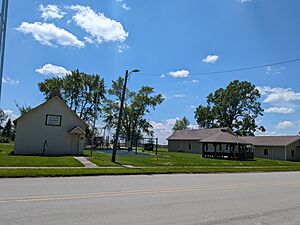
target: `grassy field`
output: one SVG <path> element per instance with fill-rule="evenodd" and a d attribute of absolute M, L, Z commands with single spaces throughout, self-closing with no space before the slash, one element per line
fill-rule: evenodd
<path fill-rule="evenodd" d="M 256 168 L 246 167 L 242 168 L 230 167 L 216 167 L 202 168 L 188 167 L 172 168 L 168 167 L 160 168 L 145 168 L 137 169 L 115 168 L 108 168 L 88 169 L 84 168 L 72 169 L 0 169 L 0 178 L 26 177 L 56 177 L 79 176 L 88 176 L 111 175 L 140 175 L 165 174 L 188 173 L 192 174 L 193 173 L 231 173 L 254 172 L 276 172 L 299 171 L 300 167 L 291 167 L 266 167 Z"/>
<path fill-rule="evenodd" d="M 10 154 L 13 150 L 13 143 L 8 143 L 10 144 L 0 144 L 0 167 L 82 167 L 83 165 L 72 157 L 70 156 L 53 157 L 43 156 L 18 156 L 10 155 Z"/>
<path fill-rule="evenodd" d="M 220 167 L 245 166 L 253 167 L 260 166 L 270 166 L 274 167 L 279 166 L 285 166 L 300 167 L 300 162 L 295 162 L 275 160 L 256 158 L 255 160 L 247 161 L 228 160 L 222 159 L 218 159 L 202 158 L 200 154 L 187 153 L 171 152 L 167 152 L 166 149 L 159 149 L 158 156 L 153 155 L 145 156 L 136 155 L 126 156 L 117 155 L 117 163 L 123 165 L 141 166 L 152 167 L 184 167 L 193 166 L 191 167 L 200 166 L 216 166 Z M 116 166 L 116 164 L 110 163 L 111 155 L 107 154 L 99 153 L 94 153 L 93 156 L 95 157 L 90 160 L 99 166 Z"/>
<path fill-rule="evenodd" d="M 166 149 L 159 149 L 158 156 L 152 155 L 145 156 L 137 155 L 126 156 L 122 155 L 117 155 L 117 164 L 111 162 L 111 155 L 100 153 L 94 153 L 94 158 L 90 159 L 94 163 L 103 168 L 81 168 L 81 164 L 70 156 L 55 157 L 39 156 L 15 156 L 10 154 L 13 148 L 13 144 L 0 144 L 0 177 L 42 177 L 71 176 L 115 175 L 148 174 L 192 173 L 218 173 L 241 172 L 263 172 L 286 171 L 300 171 L 300 162 L 292 162 L 275 160 L 261 159 L 257 159 L 250 161 L 222 160 L 220 159 L 203 159 L 200 154 L 167 152 Z M 77 168 L 41 168 L 33 169 L 29 168 L 21 169 L 16 168 L 8 169 L 3 167 L 79 167 Z M 125 168 L 121 165 L 131 165 L 137 167 L 145 167 L 143 168 Z M 120 168 L 104 168 L 112 166 Z M 86 151 L 87 155 L 90 152 Z"/>

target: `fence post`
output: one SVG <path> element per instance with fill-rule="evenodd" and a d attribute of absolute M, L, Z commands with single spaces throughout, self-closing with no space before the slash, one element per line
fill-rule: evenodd
<path fill-rule="evenodd" d="M 158 148 L 158 138 L 156 138 L 156 153 L 155 153 L 157 156 Z"/>

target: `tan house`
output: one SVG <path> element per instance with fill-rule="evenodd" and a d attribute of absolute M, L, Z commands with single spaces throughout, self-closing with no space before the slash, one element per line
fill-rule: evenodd
<path fill-rule="evenodd" d="M 252 159 L 253 157 L 252 144 L 244 140 L 237 136 L 228 128 L 215 128 L 211 129 L 206 129 L 184 130 L 178 130 L 174 132 L 171 136 L 167 138 L 168 142 L 168 151 L 174 152 L 178 151 L 181 152 L 202 153 L 202 157 L 222 158 L 235 159 Z"/>
<path fill-rule="evenodd" d="M 15 155 L 82 155 L 84 146 L 86 123 L 74 112 L 65 104 L 65 102 L 58 97 L 53 97 L 15 120 L 14 122 L 16 126 L 16 136 L 14 152 Z"/>
<path fill-rule="evenodd" d="M 300 137 L 298 136 L 257 136 L 253 137 L 242 137 L 242 139 L 252 143 L 254 147 L 254 151 L 255 157 L 282 160 L 296 161 L 300 161 Z"/>
<path fill-rule="evenodd" d="M 224 155 L 230 157 L 235 156 L 236 153 L 250 148 L 250 144 L 255 157 L 272 159 L 281 160 L 300 161 L 300 136 L 266 136 L 244 137 L 236 137 L 229 128 L 214 128 L 212 129 L 179 130 L 174 132 L 171 136 L 167 138 L 168 142 L 168 151 L 173 152 L 182 152 L 199 153 L 217 158 L 220 155 Z M 247 154 L 250 152 L 247 150 Z"/>

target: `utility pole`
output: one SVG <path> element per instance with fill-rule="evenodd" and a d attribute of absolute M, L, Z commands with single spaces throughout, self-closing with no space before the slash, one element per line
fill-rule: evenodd
<path fill-rule="evenodd" d="M 116 156 L 118 145 L 119 134 L 120 130 L 122 117 L 124 101 L 125 100 L 125 96 L 127 83 L 129 76 L 133 73 L 139 72 L 139 70 L 134 70 L 129 73 L 128 70 L 126 70 L 124 83 L 123 88 L 120 105 L 118 121 L 116 131 L 113 148 L 112 157 L 111 161 L 115 163 L 116 161 Z"/>
<path fill-rule="evenodd" d="M 6 39 L 6 31 L 7 23 L 8 5 L 8 0 L 2 0 L 1 14 L 0 17 L 0 99 L 1 101 L 2 83 L 3 74 L 4 62 L 5 45 Z"/>
<path fill-rule="evenodd" d="M 95 97 L 97 98 L 95 99 L 94 112 L 93 124 L 92 131 L 92 146 L 90 150 L 90 157 L 94 156 L 93 155 L 93 149 L 92 149 L 94 144 L 95 134 L 95 129 L 97 117 L 97 111 L 99 103 L 99 99 L 98 101 L 99 95 L 99 91 L 101 83 L 101 79 L 99 75 L 99 80 L 97 89 Z"/>

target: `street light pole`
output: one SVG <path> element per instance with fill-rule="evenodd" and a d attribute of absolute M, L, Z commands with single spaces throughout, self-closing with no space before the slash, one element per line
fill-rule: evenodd
<path fill-rule="evenodd" d="M 128 70 L 126 70 L 124 83 L 123 88 L 120 105 L 118 121 L 116 131 L 113 148 L 112 157 L 111 161 L 115 163 L 116 161 L 116 156 L 118 144 L 119 135 L 121 124 L 122 118 L 123 108 L 125 97 L 126 89 L 128 78 L 132 72 L 133 73 L 139 72 L 139 70 L 134 70 L 129 73 Z"/>
<path fill-rule="evenodd" d="M 1 14 L 0 17 L 0 99 L 1 101 L 2 83 L 3 74 L 4 60 L 5 45 L 6 33 L 7 22 L 8 6 L 8 0 L 2 0 Z"/>

